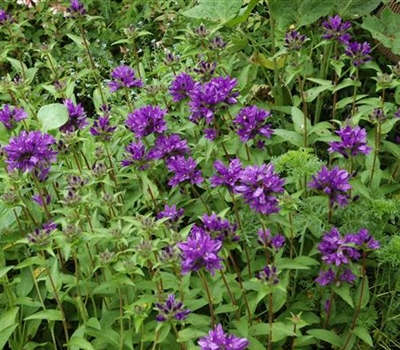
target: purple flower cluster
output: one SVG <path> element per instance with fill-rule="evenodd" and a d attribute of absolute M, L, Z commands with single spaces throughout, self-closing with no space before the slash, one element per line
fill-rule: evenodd
<path fill-rule="evenodd" d="M 132 88 L 136 87 L 139 88 L 143 87 L 143 82 L 139 79 L 135 77 L 135 71 L 128 66 L 124 65 L 117 67 L 112 71 L 111 76 L 113 80 L 108 84 L 109 88 L 110 88 L 110 92 L 115 92 L 122 88 Z"/>
<path fill-rule="evenodd" d="M 86 14 L 86 10 L 83 4 L 78 0 L 71 0 L 70 3 L 70 7 L 67 8 L 67 13 L 68 11 L 71 15 L 71 17 L 75 18 L 75 16 L 78 16 Z"/>
<path fill-rule="evenodd" d="M 80 103 L 76 105 L 69 99 L 65 99 L 63 102 L 65 106 L 66 106 L 68 110 L 69 118 L 65 124 L 60 127 L 60 132 L 73 132 L 77 130 L 82 129 L 89 124 L 87 123 L 86 113 L 83 107 Z"/>
<path fill-rule="evenodd" d="M 283 235 L 277 234 L 274 237 L 271 233 L 269 229 L 260 229 L 258 232 L 258 241 L 260 245 L 261 245 L 266 249 L 271 248 L 275 250 L 278 250 L 282 248 L 285 242 L 285 239 Z"/>
<path fill-rule="evenodd" d="M 33 233 L 28 234 L 27 238 L 29 242 L 30 243 L 37 246 L 41 248 L 46 247 L 50 242 L 50 236 L 52 232 L 56 229 L 57 229 L 57 225 L 54 223 L 50 221 L 51 222 L 44 223 L 41 228 L 36 228 Z"/>
<path fill-rule="evenodd" d="M 148 105 L 135 110 L 133 113 L 128 114 L 126 122 L 126 126 L 135 134 L 136 138 L 141 139 L 148 135 L 152 133 L 162 133 L 167 130 L 167 126 L 164 117 L 168 111 L 156 106 Z"/>
<path fill-rule="evenodd" d="M 181 183 L 188 181 L 192 184 L 198 184 L 204 181 L 201 171 L 197 169 L 197 164 L 192 157 L 185 158 L 184 156 L 175 156 L 167 159 L 166 163 L 168 170 L 174 173 L 174 176 L 170 179 L 168 184 L 173 187 L 177 186 Z"/>
<path fill-rule="evenodd" d="M 284 192 L 283 185 L 285 180 L 280 178 L 277 174 L 274 173 L 274 168 L 272 163 L 266 165 L 264 164 L 260 166 L 248 166 L 241 171 L 239 177 L 239 184 L 234 187 L 235 192 L 239 193 L 243 196 L 246 203 L 250 205 L 250 208 L 265 215 L 279 212 L 278 201 L 274 194 Z"/>
<path fill-rule="evenodd" d="M 6 104 L 0 111 L 0 122 L 4 125 L 6 129 L 10 130 L 14 128 L 16 123 L 22 120 L 27 118 L 27 113 L 23 110 L 25 109 L 14 107 L 10 108 L 10 105 Z"/>
<path fill-rule="evenodd" d="M 338 14 L 333 17 L 329 16 L 328 20 L 323 22 L 323 25 L 325 32 L 322 37 L 328 40 L 335 40 L 343 44 L 348 44 L 349 40 L 351 39 L 351 35 L 346 32 L 351 28 L 350 22 L 343 22 L 342 18 Z"/>
<path fill-rule="evenodd" d="M 219 160 L 215 161 L 214 166 L 216 170 L 217 174 L 212 176 L 210 179 L 211 185 L 213 187 L 220 186 L 224 186 L 228 188 L 233 193 L 234 189 L 238 184 L 240 179 L 240 175 L 243 169 L 241 163 L 239 159 L 235 158 L 235 159 L 231 160 L 228 167 L 225 166 L 222 161 Z"/>
<path fill-rule="evenodd" d="M 169 90 L 174 102 L 178 102 L 190 96 L 190 94 L 195 85 L 195 83 L 191 76 L 185 73 L 180 73 L 173 81 Z"/>
<path fill-rule="evenodd" d="M 329 142 L 330 147 L 328 150 L 330 153 L 337 152 L 341 154 L 346 158 L 349 158 L 350 155 L 354 156 L 358 154 L 369 154 L 371 148 L 367 146 L 367 135 L 366 130 L 357 126 L 353 128 L 347 126 L 335 132 L 342 138 L 340 142 L 337 141 Z"/>
<path fill-rule="evenodd" d="M 311 188 L 320 191 L 329 196 L 330 207 L 335 203 L 343 207 L 348 204 L 349 195 L 347 192 L 352 188 L 349 182 L 350 176 L 346 170 L 340 169 L 336 166 L 330 171 L 326 166 L 323 166 L 322 170 L 312 177 L 312 181 L 307 185 Z"/>
<path fill-rule="evenodd" d="M 159 311 L 159 314 L 156 316 L 156 320 L 159 322 L 169 321 L 174 319 L 178 321 L 186 320 L 187 315 L 191 313 L 191 310 L 185 309 L 182 302 L 176 300 L 174 294 L 169 294 L 165 303 L 156 303 L 155 305 Z"/>
<path fill-rule="evenodd" d="M 248 340 L 244 338 L 240 338 L 233 335 L 225 334 L 221 324 L 218 324 L 213 330 L 209 331 L 208 336 L 201 338 L 198 343 L 201 350 L 243 350 L 247 348 L 249 344 Z"/>
<path fill-rule="evenodd" d="M 203 267 L 213 275 L 215 274 L 215 270 L 222 269 L 221 259 L 218 255 L 223 243 L 219 240 L 213 240 L 210 235 L 201 228 L 195 225 L 194 225 L 191 230 L 186 242 L 178 243 L 178 248 L 182 251 L 181 260 L 181 264 L 182 274 L 186 274 L 192 271 L 197 272 Z"/>
<path fill-rule="evenodd" d="M 13 20 L 12 16 L 8 14 L 5 10 L 1 9 L 0 10 L 0 25 L 2 25 L 9 24 L 13 22 Z"/>
<path fill-rule="evenodd" d="M 254 139 L 257 135 L 261 135 L 269 139 L 273 133 L 273 131 L 270 124 L 266 124 L 266 120 L 271 116 L 271 113 L 255 106 L 249 106 L 251 107 L 246 107 L 241 110 L 233 122 L 238 125 L 239 128 L 237 132 L 242 142 L 247 142 L 251 139 Z"/>
<path fill-rule="evenodd" d="M 298 31 L 294 30 L 291 30 L 285 34 L 285 39 L 284 46 L 290 51 L 299 51 L 302 47 L 305 41 L 308 39 L 306 35 L 301 35 Z"/>
<path fill-rule="evenodd" d="M 319 276 L 316 280 L 316 282 L 323 286 L 339 281 L 342 282 L 352 283 L 356 277 L 348 266 L 353 262 L 358 261 L 364 252 L 375 250 L 380 248 L 379 242 L 373 238 L 365 228 L 360 229 L 358 233 L 350 233 L 342 236 L 335 226 L 331 231 L 326 233 L 318 245 L 318 249 L 321 253 L 323 262 L 330 267 L 325 271 L 320 271 Z M 335 273 L 332 266 L 336 267 L 337 272 Z"/>
<path fill-rule="evenodd" d="M 112 135 L 117 128 L 116 126 L 111 126 L 109 116 L 110 118 L 110 112 L 111 108 L 105 105 L 104 104 L 101 108 L 101 109 L 104 113 L 104 115 L 99 117 L 98 119 L 93 122 L 93 127 L 90 128 L 90 133 L 97 138 L 104 142 L 110 141 Z"/>
<path fill-rule="evenodd" d="M 125 167 L 128 166 L 133 165 L 139 169 L 139 170 L 143 170 L 147 168 L 149 165 L 148 160 L 148 155 L 146 151 L 145 147 L 141 141 L 140 140 L 136 142 L 131 142 L 125 149 L 127 158 L 123 160 L 122 160 L 121 164 Z"/>
<path fill-rule="evenodd" d="M 359 67 L 360 65 L 369 61 L 373 59 L 370 55 L 371 51 L 370 44 L 367 42 L 362 43 L 354 42 L 349 42 L 346 46 L 345 50 L 345 54 L 351 58 L 352 63 L 355 67 Z"/>
<path fill-rule="evenodd" d="M 188 145 L 186 140 L 182 140 L 178 134 L 173 134 L 169 135 L 160 135 L 157 139 L 153 148 L 149 150 L 149 159 L 166 159 L 177 156 L 182 156 L 189 153 L 190 149 Z"/>
<path fill-rule="evenodd" d="M 172 206 L 165 205 L 164 208 L 165 209 L 157 214 L 157 219 L 168 218 L 168 222 L 173 223 L 174 223 L 178 222 L 181 217 L 183 216 L 184 210 L 183 208 L 177 210 L 176 205 L 172 205 Z"/>
<path fill-rule="evenodd" d="M 279 283 L 279 279 L 277 273 L 277 269 L 275 266 L 267 265 L 261 271 L 256 274 L 257 279 L 267 283 L 272 286 L 273 285 L 275 285 Z"/>
<path fill-rule="evenodd" d="M 22 131 L 18 136 L 11 138 L 9 144 L 3 147 L 7 154 L 6 162 L 8 165 L 8 170 L 11 171 L 15 169 L 18 169 L 24 172 L 30 172 L 34 171 L 40 173 L 46 170 L 52 162 L 56 161 L 57 152 L 52 148 L 56 141 L 51 135 L 43 134 L 39 131 L 32 131 L 28 133 L 26 131 Z"/>
<path fill-rule="evenodd" d="M 189 105 L 191 114 L 189 119 L 194 123 L 198 123 L 201 119 L 205 119 L 207 125 L 211 123 L 218 108 L 228 105 L 232 105 L 237 103 L 236 97 L 240 94 L 233 91 L 237 84 L 237 80 L 228 76 L 226 77 L 220 77 L 212 78 L 209 82 L 202 84 L 197 82 L 190 93 L 190 100 Z"/>
<path fill-rule="evenodd" d="M 203 223 L 203 227 L 206 232 L 210 234 L 217 239 L 223 241 L 227 240 L 233 242 L 239 241 L 240 237 L 236 234 L 237 226 L 236 224 L 232 224 L 227 220 L 222 218 L 214 213 L 210 215 L 204 214 L 202 218 Z"/>

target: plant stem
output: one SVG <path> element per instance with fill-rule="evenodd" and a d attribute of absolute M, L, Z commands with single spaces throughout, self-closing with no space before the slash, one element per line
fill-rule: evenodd
<path fill-rule="evenodd" d="M 205 289 L 209 305 L 210 313 L 212 321 L 212 328 L 214 328 L 215 324 L 215 316 L 214 309 L 212 303 L 212 299 L 211 295 L 206 279 L 202 270 L 201 269 L 197 272 L 199 272 L 200 279 L 201 279 Z"/>
<path fill-rule="evenodd" d="M 376 164 L 376 163 L 379 152 L 380 145 L 381 139 L 381 124 L 378 120 L 378 123 L 375 129 L 375 142 L 373 162 L 372 164 L 371 173 L 370 183 L 371 185 L 374 177 Z"/>
<path fill-rule="evenodd" d="M 273 316 L 273 298 L 272 289 L 268 296 L 269 305 L 268 306 L 268 321 L 269 325 L 268 344 L 268 350 L 272 350 L 272 334 Z"/>

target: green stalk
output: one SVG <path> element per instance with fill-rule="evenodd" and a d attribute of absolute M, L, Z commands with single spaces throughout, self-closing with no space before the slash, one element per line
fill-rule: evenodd
<path fill-rule="evenodd" d="M 198 272 L 201 280 L 205 289 L 209 305 L 209 308 L 212 321 L 212 328 L 214 328 L 215 324 L 215 314 L 212 301 L 211 293 L 208 286 L 206 279 L 202 270 L 200 269 Z"/>

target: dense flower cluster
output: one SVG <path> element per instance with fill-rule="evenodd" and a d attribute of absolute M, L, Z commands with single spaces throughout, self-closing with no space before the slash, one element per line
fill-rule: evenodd
<path fill-rule="evenodd" d="M 166 122 L 164 118 L 167 112 L 167 110 L 162 109 L 157 106 L 148 105 L 135 110 L 134 112 L 129 114 L 126 121 L 126 125 L 135 135 L 139 140 L 146 136 L 152 133 L 162 133 L 167 130 Z"/>
<path fill-rule="evenodd" d="M 13 129 L 15 126 L 16 122 L 18 122 L 22 120 L 27 118 L 27 113 L 23 110 L 25 109 L 14 107 L 10 108 L 10 105 L 6 104 L 0 111 L 0 122 L 9 130 Z"/>
<path fill-rule="evenodd" d="M 106 116 L 101 116 L 96 120 L 93 123 L 93 127 L 90 128 L 90 133 L 94 136 L 98 138 L 103 141 L 109 141 L 117 127 L 115 126 L 111 126 L 109 116 L 105 115 Z"/>
<path fill-rule="evenodd" d="M 213 78 L 208 82 L 204 84 L 196 83 L 190 93 L 190 100 L 189 105 L 191 114 L 189 119 L 194 123 L 198 123 L 201 119 L 205 119 L 206 124 L 210 124 L 214 118 L 214 114 L 218 108 L 228 105 L 232 105 L 237 103 L 237 97 L 239 93 L 233 91 L 237 84 L 237 80 L 228 76 L 226 77 L 219 77 Z"/>
<path fill-rule="evenodd" d="M 156 317 L 157 322 L 162 322 L 171 320 L 176 319 L 174 320 L 180 321 L 185 320 L 187 316 L 191 311 L 186 308 L 185 310 L 182 302 L 176 300 L 174 294 L 169 294 L 165 303 L 156 303 L 155 305 L 159 311 L 159 313 Z"/>
<path fill-rule="evenodd" d="M 342 282 L 352 283 L 356 277 L 348 266 L 353 262 L 358 261 L 362 255 L 363 252 L 379 249 L 380 246 L 378 241 L 373 238 L 365 228 L 360 229 L 358 233 L 350 233 L 342 236 L 335 226 L 331 231 L 326 233 L 318 245 L 318 249 L 322 256 L 322 260 L 326 265 L 331 266 L 325 271 L 320 271 L 319 276 L 316 280 L 317 283 L 323 286 L 339 281 Z"/>
<path fill-rule="evenodd" d="M 285 34 L 285 39 L 284 46 L 290 51 L 299 51 L 302 47 L 305 41 L 308 39 L 306 35 L 301 35 L 298 31 L 294 30 L 291 30 Z"/>
<path fill-rule="evenodd" d="M 8 14 L 5 10 L 1 9 L 0 10 L 0 25 L 3 25 L 8 24 L 13 22 L 13 20 L 12 16 Z"/>
<path fill-rule="evenodd" d="M 186 154 L 190 153 L 190 149 L 188 145 L 186 140 L 182 140 L 178 134 L 173 134 L 169 135 L 160 135 L 157 139 L 153 148 L 149 150 L 149 159 L 167 159 L 176 156 L 182 156 Z"/>
<path fill-rule="evenodd" d="M 311 188 L 320 191 L 329 196 L 330 205 L 332 206 L 335 202 L 342 207 L 348 204 L 349 195 L 348 192 L 352 187 L 349 183 L 350 176 L 346 170 L 340 169 L 336 166 L 330 171 L 326 166 L 323 166 L 322 170 L 312 177 L 312 181 L 307 185 Z"/>
<path fill-rule="evenodd" d="M 247 348 L 249 344 L 248 340 L 244 338 L 239 338 L 233 335 L 225 334 L 221 324 L 218 324 L 214 329 L 209 332 L 208 336 L 201 338 L 198 343 L 201 349 L 202 350 L 243 350 Z"/>
<path fill-rule="evenodd" d="M 266 265 L 261 271 L 256 274 L 257 279 L 262 280 L 260 281 L 265 282 L 270 285 L 275 285 L 279 283 L 279 279 L 277 274 L 277 270 L 276 266 Z"/>
<path fill-rule="evenodd" d="M 338 14 L 333 17 L 329 16 L 328 20 L 323 22 L 323 25 L 325 32 L 322 37 L 329 40 L 335 40 L 343 44 L 347 44 L 351 38 L 351 35 L 346 32 L 351 28 L 350 22 L 343 22 L 342 18 Z"/>
<path fill-rule="evenodd" d="M 265 215 L 279 212 L 278 201 L 275 195 L 284 191 L 283 186 L 285 180 L 280 178 L 277 174 L 274 173 L 274 167 L 272 163 L 268 164 L 269 165 L 264 164 L 260 166 L 249 166 L 240 172 L 239 179 L 239 184 L 234 187 L 235 191 L 243 196 L 246 203 L 250 205 L 250 208 Z"/>
<path fill-rule="evenodd" d="M 71 0 L 70 3 L 70 7 L 67 8 L 67 12 L 70 13 L 71 17 L 75 18 L 76 17 L 81 15 L 85 15 L 87 11 L 86 10 L 83 4 L 78 0 Z"/>
<path fill-rule="evenodd" d="M 51 135 L 43 134 L 39 131 L 32 131 L 28 133 L 26 131 L 22 131 L 18 136 L 11 138 L 9 144 L 3 147 L 7 154 L 6 162 L 8 165 L 9 172 L 15 169 L 18 169 L 24 172 L 26 171 L 30 172 L 35 171 L 41 173 L 47 169 L 51 163 L 55 161 L 57 152 L 52 148 L 56 141 Z"/>
<path fill-rule="evenodd" d="M 146 151 L 145 147 L 141 141 L 140 140 L 136 142 L 131 142 L 125 149 L 127 157 L 126 159 L 122 160 L 121 164 L 125 167 L 128 166 L 133 165 L 137 167 L 138 169 L 143 170 L 147 168 L 149 164 L 148 163 L 148 155 Z"/>
<path fill-rule="evenodd" d="M 132 88 L 136 87 L 139 88 L 143 87 L 143 82 L 139 79 L 135 77 L 135 71 L 128 66 L 124 65 L 117 67 L 112 71 L 111 76 L 113 80 L 108 84 L 109 88 L 110 88 L 110 92 L 115 92 L 122 88 Z"/>
<path fill-rule="evenodd" d="M 354 156 L 358 154 L 369 154 L 371 148 L 367 146 L 367 135 L 366 130 L 357 126 L 353 128 L 349 126 L 345 127 L 336 132 L 341 138 L 340 142 L 337 141 L 329 142 L 330 148 L 327 150 L 332 153 L 337 152 L 341 154 L 347 159 L 350 155 Z"/>
<path fill-rule="evenodd" d="M 235 159 L 231 160 L 228 167 L 225 166 L 222 161 L 218 160 L 214 162 L 214 167 L 217 173 L 210 178 L 211 185 L 212 187 L 221 186 L 226 186 L 230 191 L 234 191 L 234 188 L 238 185 L 240 177 L 241 171 L 243 170 L 242 165 L 239 159 L 235 158 Z"/>
<path fill-rule="evenodd" d="M 178 222 L 181 217 L 183 216 L 184 210 L 183 208 L 177 210 L 176 205 L 172 205 L 172 206 L 165 205 L 164 208 L 165 209 L 157 214 L 157 219 L 168 218 L 168 221 L 172 223 L 174 223 Z"/>
<path fill-rule="evenodd" d="M 27 238 L 29 242 L 30 243 L 37 246 L 42 248 L 47 246 L 50 242 L 50 237 L 52 232 L 56 229 L 57 229 L 57 225 L 54 223 L 50 221 L 51 222 L 44 223 L 41 228 L 36 228 L 33 233 L 28 234 Z"/>
<path fill-rule="evenodd" d="M 210 235 L 201 228 L 195 225 L 194 225 L 191 230 L 186 242 L 178 243 L 178 248 L 182 251 L 181 264 L 182 274 L 186 274 L 192 271 L 194 272 L 198 271 L 203 267 L 213 275 L 215 274 L 215 270 L 222 269 L 221 259 L 218 255 L 223 243 L 219 240 L 213 240 Z"/>
<path fill-rule="evenodd" d="M 198 184 L 204 181 L 201 171 L 197 169 L 197 164 L 192 157 L 185 158 L 184 156 L 176 156 L 170 158 L 166 161 L 167 167 L 170 171 L 174 173 L 173 177 L 169 180 L 168 184 L 173 187 L 177 186 L 181 183 L 188 181 L 192 184 Z"/>
<path fill-rule="evenodd" d="M 349 42 L 346 47 L 345 50 L 345 54 L 351 58 L 352 64 L 356 67 L 360 66 L 360 65 L 369 61 L 373 59 L 370 55 L 371 51 L 370 44 L 367 42 L 361 43 L 353 42 Z"/>
<path fill-rule="evenodd" d="M 179 73 L 181 74 L 177 75 L 171 84 L 169 91 L 172 97 L 174 102 L 178 102 L 188 97 L 189 97 L 190 93 L 194 87 L 195 83 L 191 76 L 185 73 Z"/>
<path fill-rule="evenodd" d="M 271 124 L 266 124 L 266 120 L 271 116 L 271 113 L 255 106 L 249 106 L 251 107 L 246 107 L 241 110 L 233 122 L 238 125 L 239 128 L 237 132 L 242 142 L 247 142 L 251 139 L 254 139 L 257 135 L 261 135 L 269 139 L 273 133 L 273 131 L 271 128 Z"/>
<path fill-rule="evenodd" d="M 89 124 L 86 117 L 86 113 L 83 107 L 80 103 L 76 105 L 69 99 L 65 99 L 63 102 L 65 106 L 68 110 L 69 118 L 65 124 L 60 127 L 60 132 L 73 132 L 77 130 L 82 129 Z"/>
<path fill-rule="evenodd" d="M 209 233 L 214 237 L 222 241 L 229 240 L 227 241 L 235 242 L 241 238 L 236 234 L 237 226 L 236 224 L 232 224 L 227 220 L 222 218 L 214 213 L 210 214 L 212 215 L 204 214 L 202 218 L 204 230 Z"/>
<path fill-rule="evenodd" d="M 271 234 L 270 229 L 262 229 L 258 230 L 258 243 L 267 249 L 268 248 L 273 248 L 274 250 L 278 250 L 282 248 L 285 242 L 285 239 L 283 235 L 277 234 L 274 236 Z"/>

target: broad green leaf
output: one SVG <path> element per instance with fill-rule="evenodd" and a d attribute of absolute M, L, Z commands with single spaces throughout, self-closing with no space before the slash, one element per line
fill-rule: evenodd
<path fill-rule="evenodd" d="M 362 340 L 367 344 L 372 347 L 373 347 L 373 341 L 371 336 L 367 329 L 360 327 L 356 327 L 353 331 L 353 332 L 356 336 Z"/>
<path fill-rule="evenodd" d="M 68 33 L 67 35 L 70 39 L 74 41 L 77 46 L 81 49 L 85 49 L 84 41 L 83 41 L 82 37 L 79 36 L 74 34 Z"/>
<path fill-rule="evenodd" d="M 238 307 L 231 304 L 224 304 L 226 305 L 221 305 L 215 309 L 215 314 L 226 313 L 230 313 L 235 312 L 238 308 Z"/>
<path fill-rule="evenodd" d="M 186 327 L 186 328 L 180 331 L 179 333 L 179 337 L 178 341 L 181 342 L 185 342 L 189 340 L 196 339 L 197 339 L 206 335 L 207 333 L 203 331 L 198 330 L 198 328 L 196 328 Z"/>
<path fill-rule="evenodd" d="M 72 337 L 69 343 L 68 342 L 69 347 L 76 346 L 80 349 L 85 350 L 95 350 L 91 343 L 85 339 L 77 336 L 73 336 L 75 337 Z"/>
<path fill-rule="evenodd" d="M 62 104 L 56 103 L 45 105 L 45 106 L 41 107 L 38 113 L 38 118 L 41 124 L 41 130 L 45 132 L 49 130 L 57 129 L 63 125 L 68 121 L 69 115 L 67 107 Z"/>
<path fill-rule="evenodd" d="M 182 13 L 185 16 L 204 20 L 204 19 L 216 22 L 226 23 L 236 17 L 240 10 L 242 5 L 242 0 L 200 0 L 198 5 Z"/>
<path fill-rule="evenodd" d="M 237 25 L 247 20 L 255 6 L 258 4 L 259 0 L 251 0 L 245 8 L 240 14 L 233 19 L 228 22 L 228 25 L 232 27 Z"/>
<path fill-rule="evenodd" d="M 0 279 L 6 275 L 8 271 L 11 271 L 9 270 L 13 269 L 14 265 L 10 266 L 0 269 Z"/>
<path fill-rule="evenodd" d="M 15 71 L 23 73 L 22 72 L 22 66 L 24 70 L 26 73 L 27 69 L 26 65 L 22 62 L 16 59 L 9 57 L 7 57 L 7 62 L 8 60 Z"/>
<path fill-rule="evenodd" d="M 350 287 L 348 283 L 342 283 L 339 287 L 335 286 L 332 287 L 332 290 L 338 295 L 353 308 L 354 308 L 354 305 L 350 291 Z"/>
<path fill-rule="evenodd" d="M 25 321 L 30 320 L 38 319 L 50 321 L 60 321 L 62 320 L 62 316 L 60 310 L 50 309 L 52 310 L 46 310 L 40 311 L 34 314 L 29 316 L 24 319 Z"/>
<path fill-rule="evenodd" d="M 312 329 L 308 331 L 308 335 L 309 334 L 320 340 L 324 341 L 334 346 L 335 347 L 342 347 L 342 338 L 332 331 L 323 329 Z"/>
<path fill-rule="evenodd" d="M 0 334 L 7 328 L 13 325 L 16 320 L 16 319 L 19 309 L 18 307 L 14 307 L 10 309 L 2 314 L 0 318 Z M 1 345 L 0 347 L 1 349 Z"/>
<path fill-rule="evenodd" d="M 283 141 L 289 142 L 290 143 L 298 147 L 303 147 L 304 143 L 304 138 L 296 132 L 284 129 L 274 129 L 274 135 L 281 137 Z"/>
<path fill-rule="evenodd" d="M 0 332 L 0 349 L 6 349 L 5 345 L 6 345 L 9 339 L 18 325 L 18 323 L 16 323 L 14 324 L 2 329 Z"/>
<path fill-rule="evenodd" d="M 361 16 L 369 14 L 373 12 L 382 2 L 382 0 L 335 0 L 335 12 L 333 13 L 338 13 L 341 17 L 357 16 Z"/>

